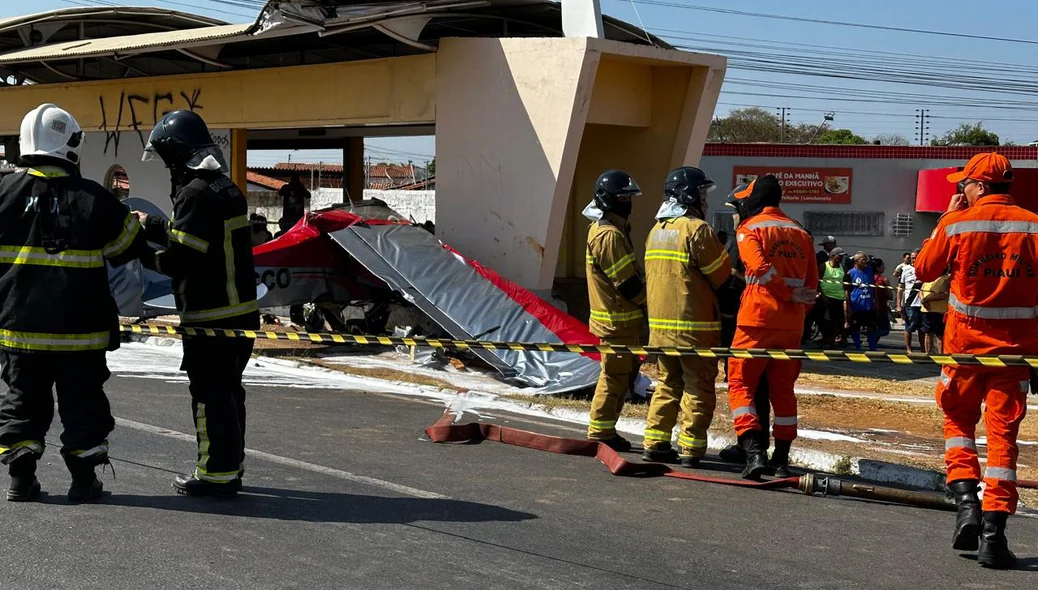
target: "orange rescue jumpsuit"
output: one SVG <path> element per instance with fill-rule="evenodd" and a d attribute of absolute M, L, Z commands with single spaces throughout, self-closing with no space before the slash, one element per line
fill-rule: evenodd
<path fill-rule="evenodd" d="M 744 264 L 747 285 L 739 311 L 733 348 L 797 348 L 800 344 L 805 316 L 809 306 L 813 305 L 818 283 L 818 272 L 810 234 L 778 207 L 765 207 L 761 213 L 742 222 L 736 231 L 740 258 Z M 729 397 L 736 433 L 740 436 L 751 431 L 759 431 L 761 427 L 753 401 L 753 395 L 762 377 L 767 379 L 775 415 L 773 433 L 775 440 L 795 440 L 797 431 L 797 407 L 793 388 L 801 368 L 801 361 L 732 358 L 729 362 Z"/>
<path fill-rule="evenodd" d="M 930 238 L 924 242 L 915 266 L 918 280 L 933 281 L 951 266 L 951 285 L 944 341 L 945 354 L 1021 355 L 1038 353 L 1038 320 L 1035 313 L 1038 300 L 1038 216 L 1018 207 L 1009 195 L 986 195 L 969 208 L 944 214 Z M 1014 513 L 1017 505 L 1016 472 L 1018 449 L 1016 441 L 1020 423 L 1025 416 L 1029 374 L 1027 367 L 993 368 L 974 366 L 944 366 L 937 389 L 937 400 L 945 415 L 944 428 L 948 482 L 966 479 L 981 479 L 975 435 L 976 424 L 981 417 L 981 403 L 987 408 L 984 416 L 987 433 L 987 464 L 983 479 L 986 485 L 983 501 L 983 511 Z"/>

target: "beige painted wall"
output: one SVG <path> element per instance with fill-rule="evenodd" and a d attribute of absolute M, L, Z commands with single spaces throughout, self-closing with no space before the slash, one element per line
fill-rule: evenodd
<path fill-rule="evenodd" d="M 702 91 L 710 68 L 679 67 L 672 65 L 641 65 L 650 92 L 648 125 L 639 127 L 626 125 L 588 124 L 583 136 L 566 222 L 566 234 L 555 272 L 556 277 L 585 277 L 584 249 L 589 221 L 580 213 L 592 198 L 595 180 L 602 171 L 612 168 L 620 168 L 633 175 L 643 190 L 643 196 L 635 202 L 631 219 L 633 240 L 640 257 L 644 253 L 644 240 L 655 221 L 654 216 L 663 198 L 663 185 L 667 172 L 678 165 L 697 165 L 706 133 L 698 133 L 701 109 L 709 112 L 704 122 L 708 127 L 714 104 L 699 105 L 704 95 L 716 102 L 716 93 Z M 601 79 L 596 82 L 592 104 L 610 100 L 609 84 L 600 84 Z M 602 62 L 602 71 L 611 58 L 607 55 Z"/>
<path fill-rule="evenodd" d="M 17 134 L 22 116 L 40 103 L 53 102 L 70 111 L 86 130 L 129 131 L 135 128 L 150 130 L 163 111 L 191 108 L 203 115 L 211 128 L 251 128 L 302 127 L 355 124 L 428 123 L 434 119 L 435 106 L 434 79 L 435 58 L 432 54 L 334 64 L 236 71 L 231 72 L 58 84 L 32 85 L 0 88 L 0 135 Z"/>
<path fill-rule="evenodd" d="M 551 287 L 572 176 L 589 104 L 597 56 L 588 54 L 586 38 L 516 39 L 442 39 L 437 56 L 437 100 L 436 123 L 437 184 L 437 235 L 466 255 L 471 256 L 530 289 Z"/>
<path fill-rule="evenodd" d="M 590 199 L 595 178 L 605 168 L 622 167 L 636 176 L 646 192 L 633 218 L 636 243 L 647 233 L 662 196 L 662 182 L 667 171 L 677 165 L 698 161 L 725 70 L 724 58 L 587 38 L 542 39 L 443 39 L 437 57 L 437 211 L 437 235 L 452 245 L 528 288 L 549 289 L 556 277 L 582 277 L 587 221 L 578 214 Z"/>

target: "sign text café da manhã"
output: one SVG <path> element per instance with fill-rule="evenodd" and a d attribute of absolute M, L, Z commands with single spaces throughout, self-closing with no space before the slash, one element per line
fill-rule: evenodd
<path fill-rule="evenodd" d="M 778 167 L 735 166 L 733 170 L 734 186 L 750 182 L 759 176 L 771 174 L 777 178 L 783 190 L 783 202 L 795 203 L 850 204 L 852 195 L 852 168 Z"/>

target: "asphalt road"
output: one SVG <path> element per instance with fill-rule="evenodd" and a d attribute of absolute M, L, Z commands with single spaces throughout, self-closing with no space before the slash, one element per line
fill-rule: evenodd
<path fill-rule="evenodd" d="M 108 389 L 119 424 L 110 439 L 117 477 L 103 476 L 109 494 L 100 505 L 71 506 L 66 503 L 67 475 L 57 453 L 57 428 L 39 473 L 47 496 L 38 504 L 0 504 L 4 551 L 0 554 L 0 588 L 37 589 L 77 588 L 218 588 L 222 589 L 344 588 L 577 588 L 654 590 L 664 588 L 1033 588 L 1038 571 L 1038 520 L 1015 518 L 1010 523 L 1010 540 L 1028 571 L 992 572 L 950 549 L 951 513 L 781 492 L 757 491 L 668 479 L 615 478 L 593 459 L 549 454 L 499 444 L 439 445 L 422 441 L 422 430 L 443 413 L 439 402 L 394 394 L 291 387 L 274 382 L 250 388 L 246 491 L 235 500 L 193 499 L 175 495 L 169 485 L 174 473 L 191 468 L 194 451 L 186 385 L 170 377 L 115 374 Z M 581 436 L 577 427 L 494 411 L 493 421 L 564 436 Z"/>

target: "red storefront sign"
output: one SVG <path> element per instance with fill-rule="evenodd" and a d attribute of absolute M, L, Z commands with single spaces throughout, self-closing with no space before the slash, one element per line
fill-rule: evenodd
<path fill-rule="evenodd" d="M 771 174 L 777 178 L 783 190 L 783 201 L 791 203 L 835 204 L 850 204 L 852 195 L 852 168 L 779 167 L 735 166 L 733 170 L 733 186 L 750 182 L 758 176 Z"/>
<path fill-rule="evenodd" d="M 956 186 L 947 180 L 946 176 L 961 169 L 949 166 L 949 168 L 919 170 L 918 174 L 915 211 L 920 212 L 943 213 L 947 210 L 951 197 L 956 191 Z M 1038 168 L 1021 168 L 1017 167 L 1013 169 L 1014 179 L 1011 185 L 1010 192 L 1017 205 L 1034 212 L 1038 212 Z"/>

